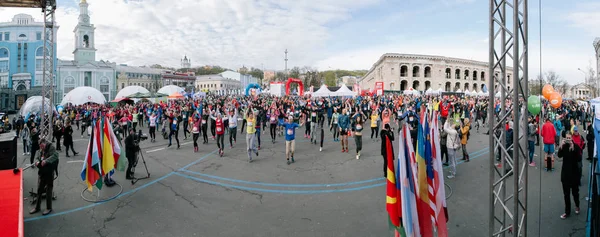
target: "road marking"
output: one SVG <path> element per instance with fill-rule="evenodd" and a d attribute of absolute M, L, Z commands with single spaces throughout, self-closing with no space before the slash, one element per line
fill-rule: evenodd
<path fill-rule="evenodd" d="M 67 163 L 82 163 L 85 161 L 83 160 L 75 160 L 71 161 L 67 161 Z"/>
<path fill-rule="evenodd" d="M 166 148 L 162 147 L 164 148 L 160 148 L 147 151 L 146 153 L 156 152 L 157 151 L 163 150 Z"/>

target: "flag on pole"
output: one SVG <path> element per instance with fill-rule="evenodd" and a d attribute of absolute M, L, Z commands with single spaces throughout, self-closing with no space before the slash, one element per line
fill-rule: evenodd
<path fill-rule="evenodd" d="M 415 180 L 416 176 L 412 166 L 410 164 L 412 159 L 414 161 L 414 153 L 408 125 L 404 124 L 399 137 L 398 169 L 400 186 L 399 188 L 400 196 L 402 223 L 406 236 L 411 237 L 422 236 L 420 235 L 419 220 L 419 214 L 417 211 L 416 188 Z"/>
<path fill-rule="evenodd" d="M 420 229 L 423 236 L 433 236 L 433 229 L 432 222 L 433 210 L 430 205 L 431 204 L 430 195 L 430 185 L 428 182 L 428 176 L 430 165 L 427 164 L 431 162 L 431 160 L 427 161 L 426 150 L 428 141 L 426 126 L 427 115 L 425 111 L 421 111 L 419 118 L 419 123 L 418 127 L 416 160 L 417 166 L 417 182 L 416 182 L 418 190 L 417 195 L 417 205 L 419 216 Z"/>
<path fill-rule="evenodd" d="M 432 118 L 431 126 L 430 130 L 432 145 L 432 161 L 434 169 L 433 176 L 433 186 L 435 205 L 435 219 L 434 223 L 436 227 L 438 237 L 448 237 L 447 227 L 448 215 L 446 202 L 445 197 L 445 187 L 443 174 L 443 170 L 441 158 L 441 152 L 439 128 L 439 121 L 437 118 L 437 112 L 434 112 Z"/>
<path fill-rule="evenodd" d="M 88 190 L 92 191 L 92 186 L 95 185 L 100 190 L 102 186 L 102 178 L 101 180 L 102 172 L 98 152 L 97 142 L 96 138 L 97 133 L 96 128 L 91 129 L 91 134 L 86 153 L 85 158 L 82 169 L 81 176 L 82 180 L 87 184 Z"/>
<path fill-rule="evenodd" d="M 105 172 L 112 171 L 116 168 L 116 165 L 120 156 L 120 147 L 117 139 L 113 131 L 112 126 L 108 122 L 103 119 L 103 148 L 102 146 L 103 153 L 102 168 Z"/>
<path fill-rule="evenodd" d="M 388 139 L 386 139 L 386 148 L 387 170 L 387 184 L 386 205 L 386 209 L 388 213 L 391 224 L 396 228 L 400 227 L 400 218 L 399 207 L 396 183 L 396 177 L 394 169 L 393 149 L 392 142 Z"/>

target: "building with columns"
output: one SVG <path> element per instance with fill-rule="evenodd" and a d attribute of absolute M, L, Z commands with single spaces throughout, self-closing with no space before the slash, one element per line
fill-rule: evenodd
<path fill-rule="evenodd" d="M 569 88 L 566 93 L 565 98 L 578 99 L 592 99 L 592 93 L 590 87 L 586 86 L 585 83 L 579 83 L 579 84 L 569 87 Z"/>
<path fill-rule="evenodd" d="M 218 95 L 230 95 L 243 93 L 244 91 L 239 88 L 241 88 L 240 81 L 230 78 L 225 77 L 221 74 L 215 74 L 213 75 L 202 75 L 196 77 L 195 86 L 196 91 L 200 91 L 207 92 Z"/>
<path fill-rule="evenodd" d="M 91 24 L 86 0 L 82 0 L 79 5 L 80 9 L 77 25 L 74 30 L 74 60 L 58 60 L 57 75 L 58 80 L 55 91 L 58 96 L 59 100 L 74 88 L 81 86 L 87 86 L 97 88 L 105 97 L 107 101 L 112 100 L 117 93 L 116 82 L 116 63 L 102 60 L 96 62 L 95 33 L 95 26 Z"/>
<path fill-rule="evenodd" d="M 41 88 L 43 80 L 43 21 L 36 21 L 31 15 L 23 14 L 17 14 L 8 22 L 4 22 L 0 23 L 0 111 L 11 110 L 18 110 L 28 97 L 41 94 Z M 55 24 L 54 33 L 55 39 L 58 28 Z M 54 70 L 56 72 L 56 59 L 55 57 Z M 54 55 L 56 55 L 56 42 L 54 48 Z"/>
<path fill-rule="evenodd" d="M 459 90 L 481 91 L 484 85 L 487 85 L 489 78 L 488 68 L 489 66 L 487 62 L 441 56 L 391 53 L 386 53 L 379 58 L 374 64 L 367 74 L 357 81 L 362 90 L 369 90 L 374 89 L 376 82 L 383 82 L 385 91 L 402 91 L 411 88 L 420 91 L 424 91 L 430 88 L 434 90 L 441 88 L 445 91 L 449 91 L 454 92 Z M 513 82 L 512 73 L 508 72 L 506 77 L 509 84 Z M 497 71 L 494 75 L 498 76 L 501 72 Z"/>

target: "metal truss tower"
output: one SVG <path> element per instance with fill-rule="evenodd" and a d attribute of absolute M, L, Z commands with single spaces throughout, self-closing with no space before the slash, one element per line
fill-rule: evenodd
<path fill-rule="evenodd" d="M 44 43 L 43 66 L 43 78 L 41 96 L 50 100 L 42 99 L 42 104 L 43 112 L 47 107 L 52 108 L 54 104 L 54 84 L 55 76 L 54 67 L 55 49 L 54 47 L 56 38 L 54 33 L 56 2 L 56 0 L 0 0 L 0 7 L 11 7 L 34 8 L 41 8 L 44 16 L 44 34 L 43 39 Z M 48 135 L 52 135 L 52 109 L 50 109 L 48 116 L 42 114 L 40 129 L 41 136 L 48 138 Z M 46 105 L 49 101 L 50 105 Z"/>
<path fill-rule="evenodd" d="M 54 88 L 55 74 L 54 70 L 55 56 L 55 32 L 54 28 L 55 22 L 55 14 L 56 6 L 55 1 L 48 0 L 47 3 L 54 3 L 52 4 L 46 4 L 42 6 L 42 10 L 44 17 L 44 35 L 43 42 L 44 40 L 43 53 L 43 80 L 41 93 L 43 97 L 49 99 L 50 106 L 45 106 L 46 100 L 42 99 L 42 108 L 51 108 L 54 106 Z M 41 134 L 48 140 L 52 134 L 52 120 L 53 114 L 51 109 L 41 118 Z"/>
<path fill-rule="evenodd" d="M 489 136 L 490 181 L 489 214 L 489 236 L 527 236 L 527 199 L 528 165 L 526 153 L 527 149 L 527 119 L 526 100 L 528 92 L 528 0 L 490 0 L 489 24 L 489 77 L 488 84 L 490 100 L 488 114 L 490 131 Z M 513 144 L 507 144 L 505 125 L 511 121 L 513 125 Z M 499 91 L 501 95 L 499 103 L 501 108 L 500 113 L 495 114 L 495 95 Z M 512 71 L 513 79 L 512 84 L 507 76 L 508 71 Z M 500 157 L 500 163 L 496 164 L 496 156 Z"/>

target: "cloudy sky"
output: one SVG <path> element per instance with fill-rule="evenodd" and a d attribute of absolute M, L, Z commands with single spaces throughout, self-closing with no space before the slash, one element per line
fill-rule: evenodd
<path fill-rule="evenodd" d="M 374 62 L 384 53 L 409 53 L 438 55 L 488 61 L 488 1 L 480 0 L 236 0 L 88 0 L 92 23 L 96 25 L 96 38 L 97 58 L 132 65 L 144 65 L 159 64 L 177 67 L 184 54 L 192 59 L 192 65 L 219 65 L 231 68 L 238 68 L 242 66 L 281 70 L 284 68 L 284 50 L 288 49 L 289 66 L 311 66 L 321 70 L 334 69 L 370 69 Z M 600 3 L 596 0 L 544 0 L 542 7 L 542 67 L 544 71 L 553 70 L 572 83 L 583 81 L 583 74 L 576 69 L 595 65 L 592 43 L 595 37 L 600 37 Z M 73 41 L 73 30 L 77 22 L 79 0 L 58 0 L 57 22 L 60 26 L 58 38 L 59 58 L 72 59 Z M 531 0 L 530 5 L 530 75 L 536 75 L 539 70 L 540 27 L 538 1 Z M 9 21 L 16 13 L 28 13 L 41 20 L 41 15 L 38 9 L 21 9 L 5 8 L 0 10 L 0 21 Z"/>

